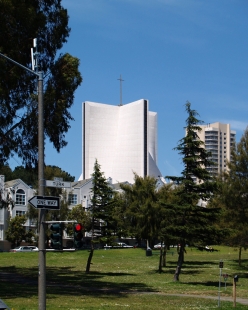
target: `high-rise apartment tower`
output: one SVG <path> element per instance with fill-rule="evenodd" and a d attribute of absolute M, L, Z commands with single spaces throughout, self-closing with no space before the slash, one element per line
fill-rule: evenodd
<path fill-rule="evenodd" d="M 209 167 L 205 167 L 211 174 L 211 175 L 215 176 L 222 171 L 226 171 L 227 167 L 226 163 L 231 160 L 231 148 L 235 142 L 236 132 L 231 130 L 230 124 L 224 124 L 218 122 L 214 123 L 205 125 L 201 125 L 202 131 L 198 133 L 200 140 L 204 142 L 206 150 L 212 153 L 211 159 L 216 165 Z"/>

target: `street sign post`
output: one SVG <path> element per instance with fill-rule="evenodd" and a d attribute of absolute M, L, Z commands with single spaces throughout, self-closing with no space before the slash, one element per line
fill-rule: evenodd
<path fill-rule="evenodd" d="M 54 181 L 63 181 L 63 178 L 59 177 L 54 177 Z"/>
<path fill-rule="evenodd" d="M 67 182 L 58 180 L 47 180 L 45 181 L 46 183 L 46 187 L 50 187 L 65 188 L 71 188 L 71 182 Z"/>
<path fill-rule="evenodd" d="M 59 210 L 60 208 L 60 199 L 59 197 L 49 196 L 33 196 L 28 202 L 34 207 L 38 209 L 44 209 Z"/>
<path fill-rule="evenodd" d="M 220 307 L 220 299 L 221 287 L 221 283 L 222 269 L 224 266 L 224 264 L 222 260 L 220 260 L 219 264 L 220 272 L 219 281 L 219 285 L 218 300 L 218 307 Z"/>
<path fill-rule="evenodd" d="M 228 278 L 228 274 L 223 274 L 224 279 L 225 283 L 225 291 L 226 289 L 226 283 Z"/>

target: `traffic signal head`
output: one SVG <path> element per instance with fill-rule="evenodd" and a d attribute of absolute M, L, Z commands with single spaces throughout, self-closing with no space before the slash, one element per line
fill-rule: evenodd
<path fill-rule="evenodd" d="M 50 226 L 50 230 L 52 231 L 50 236 L 51 238 L 51 246 L 52 248 L 62 250 L 63 248 L 63 231 L 62 224 L 60 223 L 55 223 Z"/>
<path fill-rule="evenodd" d="M 82 240 L 83 236 L 83 225 L 80 223 L 75 223 L 74 226 L 74 246 L 76 249 L 81 248 L 83 244 Z"/>

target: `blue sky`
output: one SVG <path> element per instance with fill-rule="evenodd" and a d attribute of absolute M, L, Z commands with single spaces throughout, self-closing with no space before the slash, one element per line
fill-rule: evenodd
<path fill-rule="evenodd" d="M 122 98 L 123 104 L 140 99 L 148 99 L 150 110 L 158 113 L 158 165 L 163 175 L 180 175 L 182 170 L 181 159 L 177 152 L 173 149 L 184 135 L 184 129 L 186 116 L 184 104 L 189 101 L 205 123 L 219 122 L 231 124 L 231 129 L 237 131 L 237 141 L 239 141 L 248 123 L 248 35 L 248 0 L 99 0 L 62 0 L 62 5 L 67 8 L 70 19 L 71 34 L 61 52 L 67 52 L 80 59 L 80 68 L 84 81 L 76 91 L 74 104 L 71 113 L 75 120 L 66 136 L 68 144 L 59 154 L 47 143 L 45 152 L 46 164 L 58 166 L 78 179 L 82 170 L 82 101 L 93 101 L 116 105 L 120 102 L 120 84 L 118 80 L 121 74 L 124 81 L 122 87 Z"/>

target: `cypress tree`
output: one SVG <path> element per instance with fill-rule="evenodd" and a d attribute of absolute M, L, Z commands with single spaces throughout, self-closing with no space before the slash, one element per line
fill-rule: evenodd
<path fill-rule="evenodd" d="M 113 195 L 113 190 L 109 185 L 103 173 L 100 169 L 101 167 L 96 159 L 92 176 L 92 182 L 93 186 L 91 190 L 91 203 L 92 225 L 92 229 L 91 227 L 92 235 L 91 249 L 87 263 L 86 270 L 87 274 L 90 270 L 90 266 L 94 251 L 94 243 L 108 243 L 113 237 L 111 224 L 113 219 L 112 212 L 112 208 L 113 204 L 111 204 L 112 199 Z"/>
<path fill-rule="evenodd" d="M 204 147 L 204 142 L 200 140 L 198 134 L 201 130 L 200 123 L 203 123 L 197 118 L 198 113 L 191 109 L 191 104 L 187 101 L 185 105 L 188 116 L 186 120 L 186 135 L 180 140 L 176 149 L 182 157 L 184 168 L 180 177 L 166 176 L 179 186 L 176 189 L 177 200 L 176 204 L 167 205 L 165 209 L 166 215 L 170 220 L 170 223 L 164 230 L 172 239 L 177 240 L 180 246 L 177 267 L 174 276 L 174 281 L 179 281 L 179 277 L 184 260 L 184 256 L 186 244 L 191 244 L 197 242 L 208 243 L 213 241 L 217 234 L 214 224 L 219 213 L 218 209 L 198 207 L 198 202 L 200 199 L 207 201 L 211 198 L 216 188 L 216 183 L 206 168 L 213 164 L 210 160 L 210 154 Z"/>

